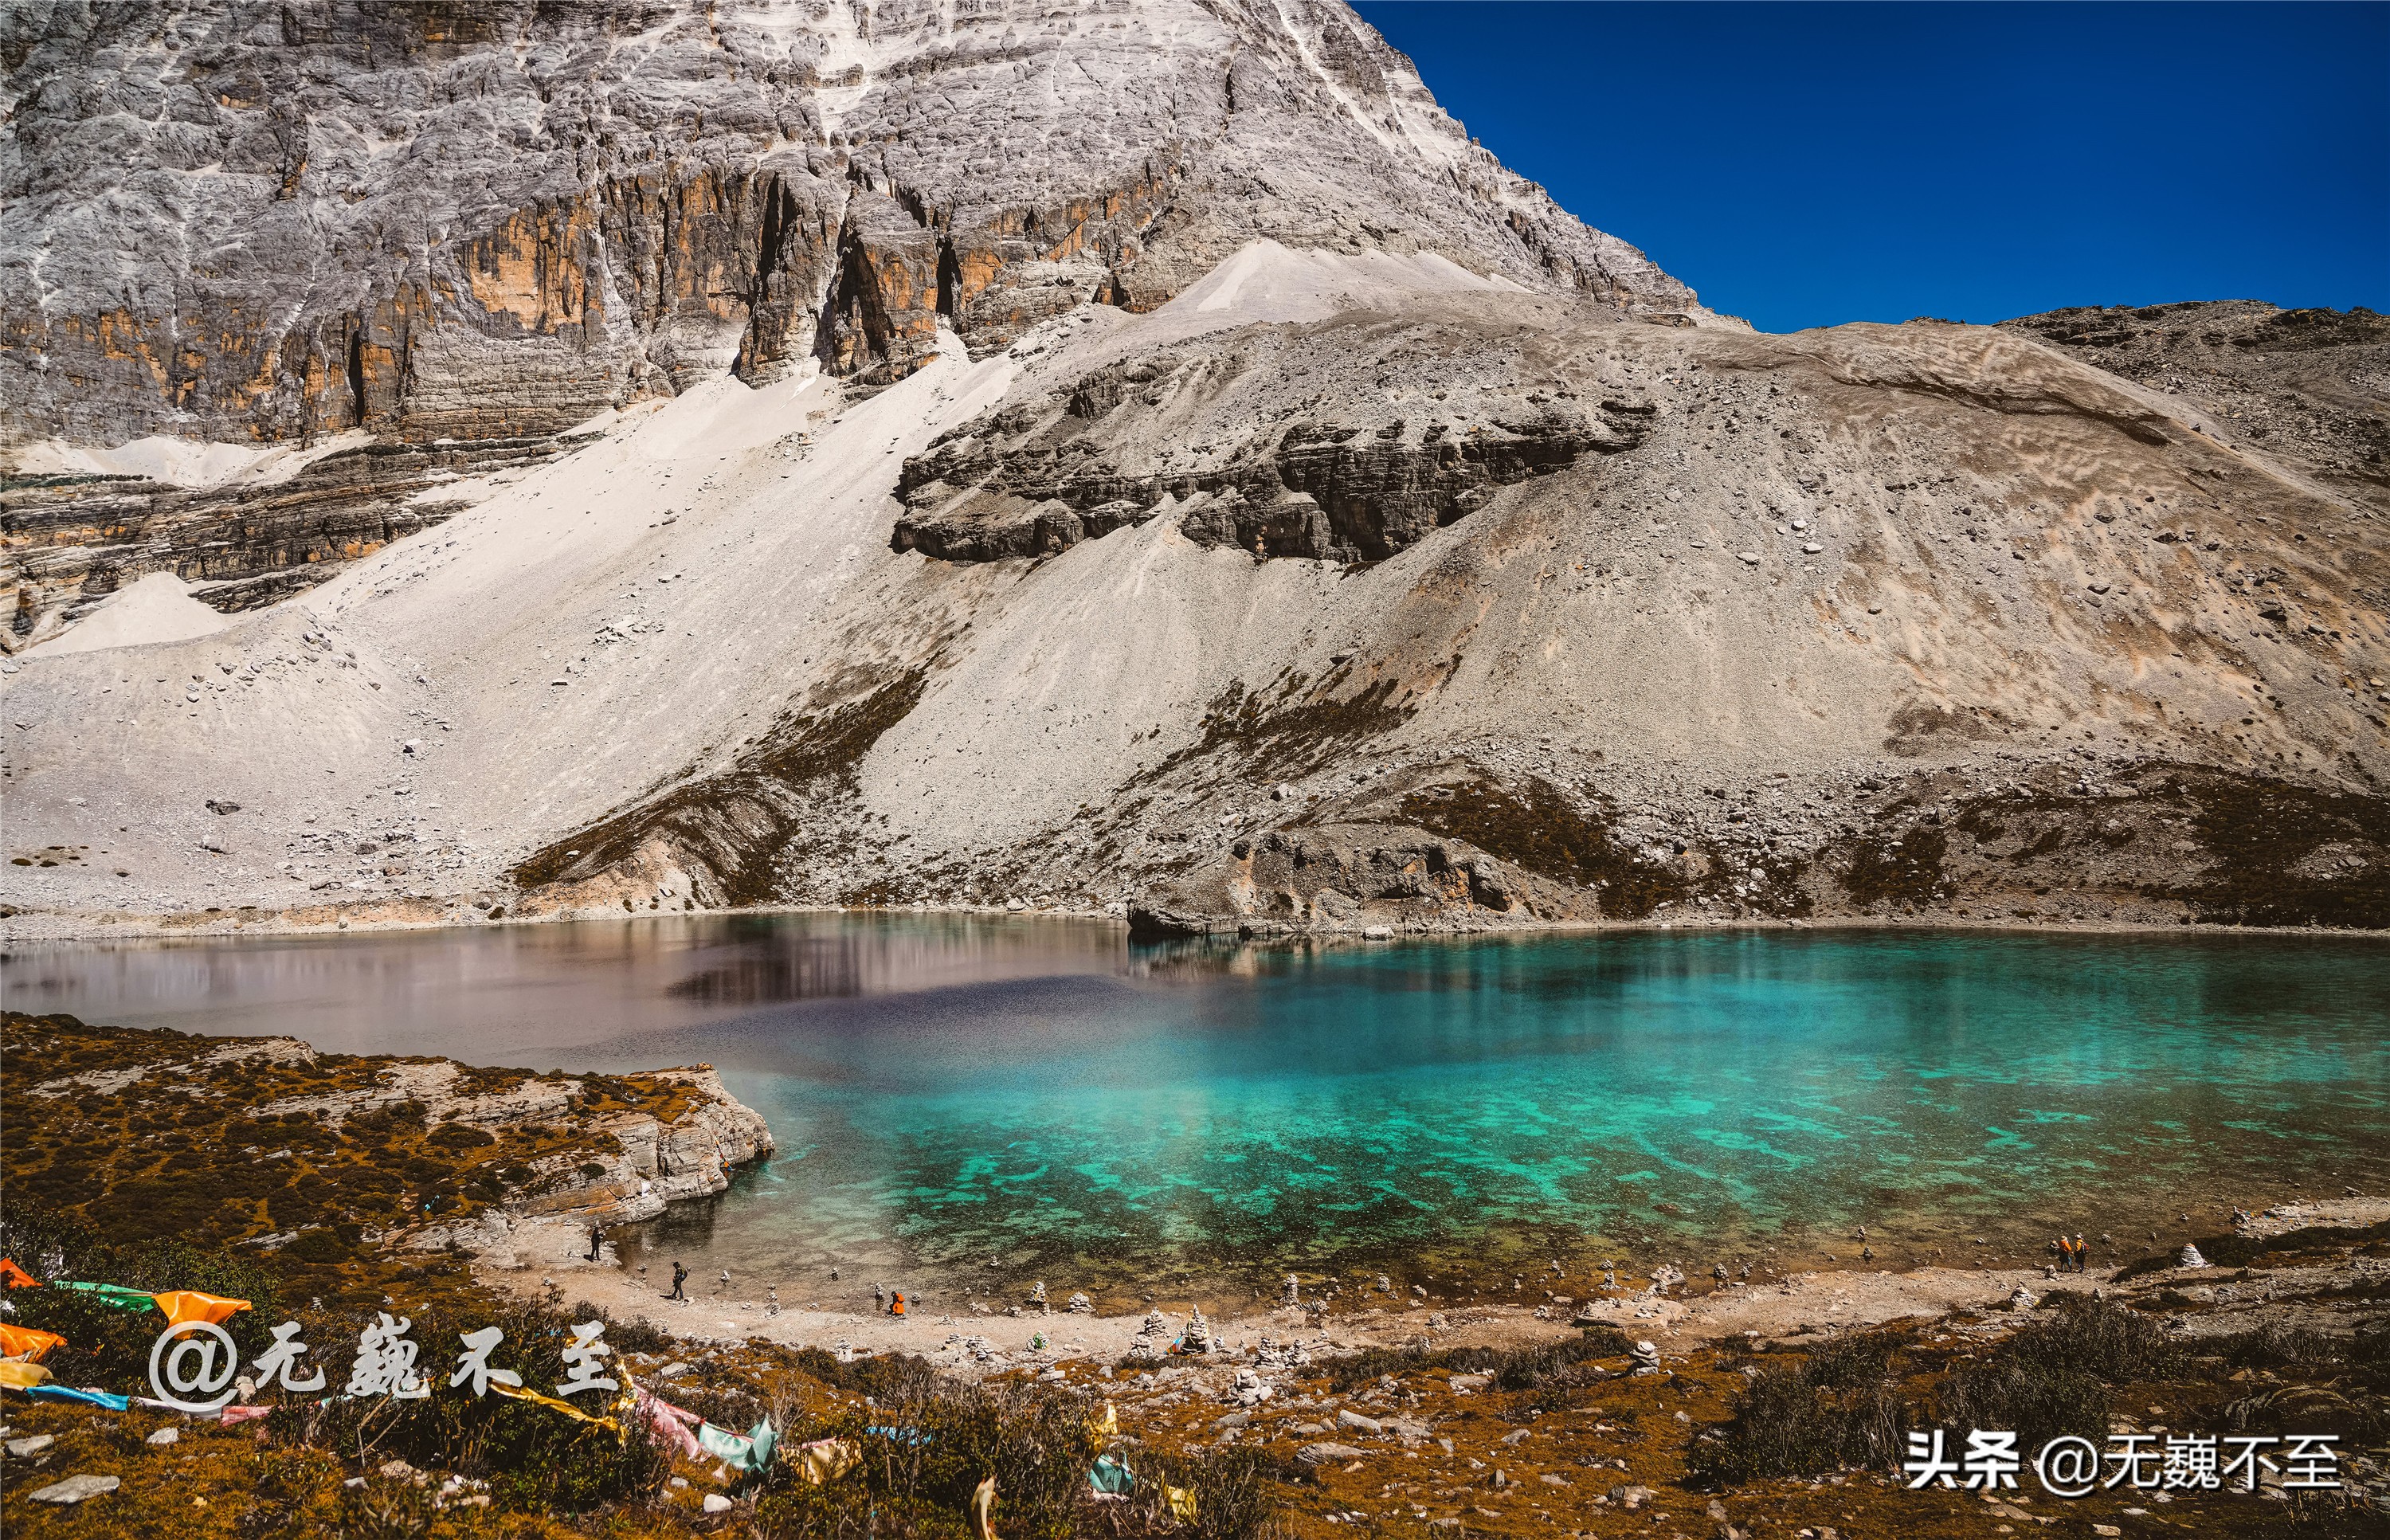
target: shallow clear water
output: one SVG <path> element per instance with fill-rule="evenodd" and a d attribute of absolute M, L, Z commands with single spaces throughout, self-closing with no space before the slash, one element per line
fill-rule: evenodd
<path fill-rule="evenodd" d="M 1050 921 L 787 915 L 349 939 L 19 950 L 0 969 L 7 1004 L 132 1024 L 294 1033 L 333 1049 L 445 1053 L 479 1062 L 608 1068 L 709 1060 L 774 1125 L 781 1153 L 720 1200 L 625 1240 L 820 1296 L 829 1264 L 858 1277 L 953 1276 L 988 1261 L 1103 1292 L 1162 1277 L 1258 1279 L 1291 1267 L 1484 1274 L 1530 1257 L 1778 1254 L 1815 1261 L 1864 1222 L 1884 1263 L 2031 1249 L 2052 1230 L 2214 1232 L 2225 1205 L 2382 1183 L 2390 1168 L 2390 950 L 2378 942 L 2301 938 L 1845 932 L 1659 932 L 1281 950 L 1129 950 L 1110 929 Z"/>

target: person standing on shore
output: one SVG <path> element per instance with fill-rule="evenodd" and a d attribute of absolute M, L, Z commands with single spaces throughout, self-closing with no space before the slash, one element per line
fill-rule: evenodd
<path fill-rule="evenodd" d="M 673 1271 L 673 1285 L 671 1292 L 664 1297 L 670 1300 L 685 1301 L 684 1286 L 687 1272 L 685 1266 L 676 1260 Z"/>

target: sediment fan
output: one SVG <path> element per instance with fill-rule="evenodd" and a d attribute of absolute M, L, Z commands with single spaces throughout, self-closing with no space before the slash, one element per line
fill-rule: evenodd
<path fill-rule="evenodd" d="M 1410 67 L 1343 7 L 1152 4 L 802 16 L 763 5 L 628 27 L 602 9 L 366 19 L 298 5 L 242 32 L 225 7 L 0 22 L 60 32 L 12 39 L 12 189 L 0 207 L 0 403 L 18 473 L 6 493 L 19 601 L 6 676 L 14 923 L 245 907 L 319 924 L 789 902 L 996 903 L 1133 913 L 1148 932 L 1848 915 L 2381 925 L 2388 916 L 2381 321 L 2233 304 L 1758 336 L 1502 169 L 1431 102 Z M 141 577 L 170 571 L 231 623 L 211 635 Z"/>

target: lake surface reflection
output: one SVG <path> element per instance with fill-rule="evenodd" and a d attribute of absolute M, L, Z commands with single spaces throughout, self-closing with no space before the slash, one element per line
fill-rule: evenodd
<path fill-rule="evenodd" d="M 2037 1247 L 2054 1227 L 2139 1237 L 2196 1205 L 2212 1232 L 2224 1204 L 2381 1184 L 2390 1168 L 2390 951 L 2378 942 L 2318 938 L 1844 932 L 1654 932 L 1296 949 L 1131 950 L 1111 927 L 1024 919 L 812 915 L 694 918 L 318 940 L 18 948 L 0 974 L 11 1007 L 211 1032 L 289 1033 L 334 1050 L 442 1053 L 476 1062 L 610 1069 L 709 1060 L 774 1125 L 781 1153 L 720 1200 L 625 1238 L 627 1258 L 651 1248 L 820 1299 L 830 1264 L 856 1279 L 970 1276 L 987 1263 L 1104 1293 L 1154 1281 L 1346 1268 L 1488 1272 L 1551 1255 L 1814 1257 L 1865 1222 L 1884 1264 Z"/>

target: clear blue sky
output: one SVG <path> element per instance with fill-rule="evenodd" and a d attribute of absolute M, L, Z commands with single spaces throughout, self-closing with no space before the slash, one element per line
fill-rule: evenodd
<path fill-rule="evenodd" d="M 1716 308 L 1771 330 L 1924 315 L 1985 322 L 2070 305 L 2253 297 L 2289 306 L 2390 308 L 2390 5 L 1645 5 L 1358 0 L 1357 10 L 1415 61 L 1438 100 L 1511 168 L 1542 184 L 1573 213 L 1640 247 Z"/>

